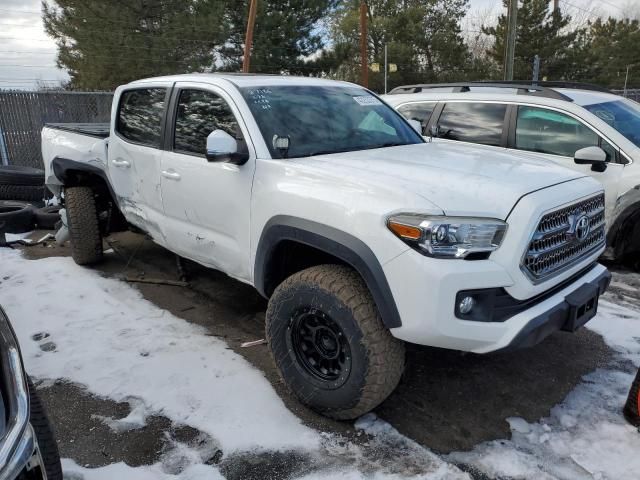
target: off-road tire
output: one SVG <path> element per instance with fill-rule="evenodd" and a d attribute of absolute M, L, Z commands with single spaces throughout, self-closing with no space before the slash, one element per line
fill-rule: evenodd
<path fill-rule="evenodd" d="M 63 476 L 57 444 L 46 413 L 31 379 L 28 379 L 28 383 L 30 402 L 30 423 L 34 430 L 40 451 L 44 468 L 47 475 L 47 480 L 62 480 Z"/>
<path fill-rule="evenodd" d="M 64 195 L 67 218 L 71 241 L 72 258 L 79 265 L 90 265 L 101 261 L 103 256 L 102 239 L 97 212 L 94 191 L 89 187 L 79 186 L 66 188 Z"/>
<path fill-rule="evenodd" d="M 11 165 L 7 166 L 0 166 L 0 200 L 17 200 L 38 202 L 44 199 L 47 191 L 45 185 L 45 174 L 44 170 L 31 167 Z"/>
<path fill-rule="evenodd" d="M 25 202 L 0 200 L 0 231 L 13 234 L 31 232 L 34 228 L 34 210 L 31 204 Z"/>
<path fill-rule="evenodd" d="M 27 201 L 40 202 L 46 197 L 46 190 L 44 185 L 36 186 L 12 185 L 4 185 L 0 184 L 0 200 L 10 200 Z"/>
<path fill-rule="evenodd" d="M 285 384 L 299 398 L 302 403 L 324 415 L 339 420 L 354 419 L 372 410 L 390 395 L 397 385 L 403 372 L 405 357 L 404 343 L 393 337 L 384 325 L 371 295 L 360 276 L 353 269 L 340 265 L 320 265 L 295 273 L 279 285 L 270 298 L 266 314 L 266 336 L 274 361 Z M 347 340 L 352 361 L 346 379 L 335 383 L 320 381 L 306 370 L 293 348 L 290 349 L 295 312 L 309 307 L 325 313 L 341 328 Z"/>

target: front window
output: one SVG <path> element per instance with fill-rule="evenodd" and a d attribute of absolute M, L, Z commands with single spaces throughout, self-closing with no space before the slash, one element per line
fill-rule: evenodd
<path fill-rule="evenodd" d="M 591 129 L 579 121 L 568 115 L 555 111 L 541 108 L 522 106 L 518 109 L 515 137 L 517 149 L 569 157 L 573 157 L 578 150 L 591 146 L 601 146 L 607 155 L 607 161 L 615 161 L 615 148 L 602 139 Z"/>
<path fill-rule="evenodd" d="M 338 86 L 264 86 L 242 88 L 241 92 L 253 114 L 273 158 L 291 158 L 420 143 L 423 139 L 393 109 L 362 88 Z"/>
<path fill-rule="evenodd" d="M 635 145 L 640 147 L 640 104 L 626 100 L 620 100 L 587 105 L 583 107 L 610 125 Z"/>
<path fill-rule="evenodd" d="M 414 103 L 403 105 L 397 109 L 405 118 L 421 122 L 423 134 L 426 134 L 426 127 L 435 108 L 436 104 L 435 102 L 426 102 L 424 103 Z"/>
<path fill-rule="evenodd" d="M 212 92 L 197 90 L 186 89 L 181 91 L 178 101 L 175 124 L 174 143 L 174 150 L 185 153 L 204 156 L 206 148 L 207 137 L 214 130 L 221 129 L 238 140 L 242 138 L 240 129 L 233 113 L 224 99 Z"/>
<path fill-rule="evenodd" d="M 457 102 L 446 103 L 438 122 L 438 137 L 453 140 L 495 146 L 501 146 L 502 135 L 507 105 L 502 104 Z"/>

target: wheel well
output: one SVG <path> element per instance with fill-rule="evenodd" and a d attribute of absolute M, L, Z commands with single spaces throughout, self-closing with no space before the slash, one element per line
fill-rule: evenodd
<path fill-rule="evenodd" d="M 81 170 L 71 169 L 65 169 L 63 179 L 65 188 L 80 186 L 91 187 L 95 195 L 96 201 L 96 208 L 99 216 L 101 232 L 104 234 L 119 231 L 127 230 L 127 223 L 119 208 L 112 191 L 107 182 L 103 177 L 95 173 Z"/>
<path fill-rule="evenodd" d="M 401 318 L 385 273 L 378 259 L 369 246 L 360 239 L 346 232 L 327 225 L 296 217 L 283 215 L 272 217 L 265 225 L 256 249 L 254 273 L 254 285 L 261 294 L 268 298 L 279 284 L 288 276 L 303 269 L 320 264 L 339 264 L 348 266 L 358 273 L 369 290 L 387 328 L 396 328 L 402 325 Z"/>
<path fill-rule="evenodd" d="M 637 253 L 640 249 L 640 218 L 640 204 L 634 204 L 622 213 L 612 227 L 609 235 L 608 242 L 614 249 L 615 259 L 621 259 L 628 254 Z"/>
<path fill-rule="evenodd" d="M 265 265 L 264 294 L 270 296 L 278 285 L 287 278 L 293 274 L 313 266 L 324 264 L 337 264 L 350 266 L 345 261 L 333 255 L 315 247 L 292 240 L 281 240 L 274 248 Z"/>

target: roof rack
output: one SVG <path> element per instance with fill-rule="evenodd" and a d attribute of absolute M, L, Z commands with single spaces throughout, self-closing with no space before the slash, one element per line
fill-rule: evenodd
<path fill-rule="evenodd" d="M 518 94 L 546 97 L 567 101 L 573 101 L 571 98 L 555 90 L 546 86 L 536 85 L 532 85 L 521 82 L 507 82 L 475 81 L 473 82 L 443 83 L 431 84 L 421 84 L 401 86 L 395 88 L 389 92 L 390 94 L 413 93 L 418 93 L 424 90 L 439 88 L 452 88 L 454 93 L 469 92 L 472 87 L 478 87 L 516 89 Z"/>
<path fill-rule="evenodd" d="M 608 89 L 595 84 L 569 81 L 540 81 L 533 83 L 532 81 L 531 85 L 552 88 L 579 89 L 607 93 L 613 93 Z M 518 85 L 528 85 L 530 81 L 518 80 L 512 81 L 499 81 L 498 83 L 509 85 L 517 84 Z M 495 83 L 492 81 L 474 81 L 471 83 L 481 83 L 479 84 L 488 83 Z"/>

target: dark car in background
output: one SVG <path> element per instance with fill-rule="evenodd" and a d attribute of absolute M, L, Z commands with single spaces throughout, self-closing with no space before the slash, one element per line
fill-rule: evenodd
<path fill-rule="evenodd" d="M 24 369 L 18 342 L 12 327 L 3 309 L 0 306 L 0 480 L 61 480 L 63 477 L 57 445 L 45 412 L 34 387 Z"/>

